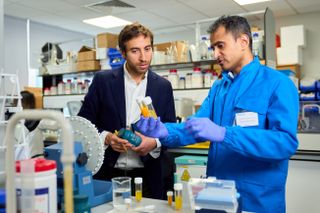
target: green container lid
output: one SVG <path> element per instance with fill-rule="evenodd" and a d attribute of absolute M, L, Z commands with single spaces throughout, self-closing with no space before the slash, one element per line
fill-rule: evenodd
<path fill-rule="evenodd" d="M 175 164 L 178 165 L 195 165 L 206 166 L 207 164 L 207 157 L 205 156 L 198 156 L 188 155 L 185 155 L 175 158 Z"/>

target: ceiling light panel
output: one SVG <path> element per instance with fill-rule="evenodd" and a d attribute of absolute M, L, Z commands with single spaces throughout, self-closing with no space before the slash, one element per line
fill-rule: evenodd
<path fill-rule="evenodd" d="M 232 0 L 234 1 L 240 5 L 244 5 L 253 4 L 265 2 L 270 1 L 272 0 Z"/>
<path fill-rule="evenodd" d="M 83 22 L 89 24 L 106 29 L 113 28 L 121 26 L 124 26 L 132 23 L 126 20 L 122 19 L 121 19 L 117 17 L 109 15 L 110 16 L 105 16 L 96 18 L 83 20 Z"/>

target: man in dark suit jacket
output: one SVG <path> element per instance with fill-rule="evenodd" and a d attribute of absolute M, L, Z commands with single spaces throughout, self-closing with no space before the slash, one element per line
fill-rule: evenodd
<path fill-rule="evenodd" d="M 137 23 L 128 25 L 119 33 L 119 46 L 123 56 L 126 60 L 125 64 L 120 68 L 109 71 L 101 71 L 96 73 L 94 77 L 81 109 L 78 115 L 90 120 L 97 127 L 106 146 L 103 165 L 94 178 L 99 179 L 109 180 L 114 177 L 119 176 L 143 177 L 143 196 L 160 199 L 164 196 L 163 186 L 164 186 L 162 173 L 164 165 L 162 162 L 163 150 L 159 141 L 153 138 L 149 138 L 137 133 L 142 138 L 142 142 L 138 147 L 134 147 L 126 141 L 113 134 L 116 130 L 130 126 L 130 124 L 139 119 L 140 111 L 135 99 L 138 96 L 151 96 L 157 115 L 165 122 L 175 122 L 175 114 L 173 94 L 171 84 L 165 79 L 150 70 L 149 67 L 152 57 L 153 43 L 153 35 L 148 29 Z"/>

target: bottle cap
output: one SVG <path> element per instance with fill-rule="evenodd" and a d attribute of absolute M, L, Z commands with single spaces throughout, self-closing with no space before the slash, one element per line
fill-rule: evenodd
<path fill-rule="evenodd" d="M 182 190 L 183 188 L 183 187 L 182 183 L 175 183 L 174 186 L 174 190 Z"/>
<path fill-rule="evenodd" d="M 125 198 L 124 200 L 125 204 L 130 205 L 131 203 L 131 198 Z"/>
<path fill-rule="evenodd" d="M 135 178 L 134 179 L 134 183 L 137 184 L 141 184 L 143 181 L 142 177 L 137 177 Z"/>
<path fill-rule="evenodd" d="M 32 158 L 34 159 L 22 160 L 23 161 L 30 161 L 34 166 L 34 171 L 37 172 L 42 172 L 51 170 L 56 169 L 56 161 L 52 160 L 48 160 L 41 158 Z M 16 161 L 16 172 L 19 173 L 20 173 L 21 169 L 21 161 Z"/>
<path fill-rule="evenodd" d="M 201 68 L 199 67 L 195 67 L 194 66 L 193 71 L 201 71 Z"/>
<path fill-rule="evenodd" d="M 173 191 L 167 191 L 167 196 L 173 196 Z"/>
<path fill-rule="evenodd" d="M 152 100 L 150 96 L 145 96 L 147 97 L 143 98 L 143 103 L 146 105 L 148 105 L 152 103 Z"/>

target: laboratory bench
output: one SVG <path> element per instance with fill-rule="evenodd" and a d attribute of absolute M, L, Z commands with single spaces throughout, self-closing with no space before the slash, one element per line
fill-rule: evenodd
<path fill-rule="evenodd" d="M 286 187 L 286 204 L 287 212 L 294 213 L 298 213 L 307 211 L 310 212 L 320 212 L 320 205 L 319 201 L 320 193 L 320 186 L 319 182 L 320 172 L 320 133 L 298 133 L 299 146 L 297 151 L 290 159 Z M 193 145 L 184 147 L 172 148 L 167 150 L 175 157 L 178 157 L 184 155 L 203 156 L 207 156 L 209 144 L 204 143 L 204 144 Z M 205 174 L 206 165 L 204 165 L 200 171 L 198 166 L 193 173 L 198 175 Z M 192 168 L 188 167 L 191 171 Z"/>
<path fill-rule="evenodd" d="M 151 199 L 149 198 L 143 198 L 138 204 L 135 200 L 133 196 L 131 206 L 129 209 L 126 209 L 122 211 L 125 212 L 151 212 L 172 213 L 178 213 L 176 212 L 190 213 L 195 212 L 188 208 L 184 208 L 179 211 L 175 210 L 174 205 L 170 206 L 166 203 L 168 202 L 164 200 Z M 112 201 L 98 206 L 91 209 L 91 213 L 102 213 L 100 212 L 109 213 L 116 213 L 123 212 L 121 211 L 113 209 Z"/>

